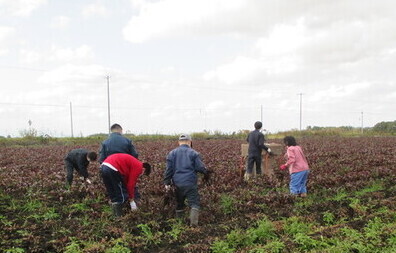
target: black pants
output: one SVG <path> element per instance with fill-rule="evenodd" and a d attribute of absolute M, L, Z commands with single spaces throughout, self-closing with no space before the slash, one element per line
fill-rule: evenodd
<path fill-rule="evenodd" d="M 123 177 L 119 172 L 112 169 L 105 165 L 102 165 L 100 171 L 101 169 L 101 175 L 107 191 L 109 197 L 112 203 L 118 203 L 120 204 L 126 202 L 128 199 L 129 195 L 123 180 Z M 135 187 L 134 200 L 138 202 L 140 198 L 140 194 L 136 185 Z"/>
<path fill-rule="evenodd" d="M 249 154 L 248 156 L 247 173 L 251 174 L 253 170 L 254 164 L 256 165 L 256 174 L 260 174 L 262 173 L 261 170 L 262 157 L 261 154 Z"/>
<path fill-rule="evenodd" d="M 176 209 L 179 210 L 183 210 L 185 206 L 185 202 L 186 198 L 188 201 L 188 205 L 192 208 L 200 209 L 200 197 L 198 191 L 198 187 L 197 185 L 193 185 L 191 186 L 176 186 L 176 191 L 175 191 L 177 203 L 177 205 Z"/>
<path fill-rule="evenodd" d="M 80 173 L 78 169 L 77 170 L 77 166 L 76 168 L 73 163 L 67 160 L 65 160 L 65 165 L 67 176 L 66 175 L 67 184 L 70 185 L 72 184 L 73 178 L 73 173 L 75 169 L 78 173 Z"/>

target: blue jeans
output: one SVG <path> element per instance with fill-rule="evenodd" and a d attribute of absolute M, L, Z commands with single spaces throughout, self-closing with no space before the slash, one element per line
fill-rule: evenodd
<path fill-rule="evenodd" d="M 304 171 L 293 173 L 289 176 L 291 177 L 290 183 L 289 185 L 291 194 L 296 194 L 294 195 L 305 193 L 307 193 L 307 189 L 306 186 L 309 173 L 309 170 L 306 170 Z"/>
<path fill-rule="evenodd" d="M 177 205 L 176 210 L 183 210 L 185 206 L 185 199 L 189 200 L 188 201 L 188 205 L 192 208 L 200 209 L 200 197 L 198 191 L 198 187 L 197 185 L 193 185 L 191 186 L 176 186 L 175 194 L 176 196 Z"/>

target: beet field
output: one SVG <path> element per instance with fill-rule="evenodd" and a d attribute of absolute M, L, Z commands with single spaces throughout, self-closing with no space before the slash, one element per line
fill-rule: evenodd
<path fill-rule="evenodd" d="M 206 166 L 214 171 L 208 185 L 199 180 L 201 200 L 200 227 L 187 226 L 187 218 L 181 221 L 174 219 L 175 206 L 171 197 L 166 195 L 162 183 L 166 154 L 177 145 L 176 141 L 151 141 L 135 143 L 141 158 L 153 164 L 154 170 L 150 177 L 141 177 L 138 185 L 142 196 L 138 211 L 134 212 L 125 209 L 126 214 L 120 219 L 113 218 L 97 164 L 89 167 L 92 184 L 86 184 L 75 174 L 73 186 L 69 190 L 65 188 L 65 172 L 63 158 L 69 150 L 80 147 L 98 151 L 100 143 L 82 146 L 61 144 L 21 146 L 4 145 L 0 147 L 0 252 L 7 252 L 182 252 L 330 252 L 396 252 L 396 137 L 365 137 L 353 138 L 331 137 L 297 139 L 304 150 L 311 168 L 307 198 L 295 198 L 288 194 L 289 176 L 286 171 L 277 170 L 273 179 L 262 177 L 247 183 L 241 180 L 239 169 L 241 165 L 240 150 L 242 140 L 194 140 L 194 148 L 201 153 Z M 279 139 L 269 141 L 280 143 Z"/>

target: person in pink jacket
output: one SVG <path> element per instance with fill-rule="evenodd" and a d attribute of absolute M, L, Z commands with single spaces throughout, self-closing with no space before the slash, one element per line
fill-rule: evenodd
<path fill-rule="evenodd" d="M 280 168 L 282 171 L 288 168 L 290 176 L 290 181 L 289 185 L 291 194 L 296 195 L 303 197 L 307 197 L 307 190 L 306 186 L 308 178 L 309 172 L 309 168 L 307 160 L 303 152 L 301 147 L 297 145 L 295 138 L 292 136 L 286 136 L 283 141 L 287 148 L 287 153 L 286 151 L 285 157 L 287 161 L 286 163 L 281 165 Z"/>

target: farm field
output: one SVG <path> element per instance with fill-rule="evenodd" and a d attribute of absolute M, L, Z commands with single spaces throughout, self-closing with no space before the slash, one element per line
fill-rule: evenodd
<path fill-rule="evenodd" d="M 194 140 L 194 148 L 201 153 L 206 166 L 214 171 L 209 185 L 199 181 L 201 200 L 200 226 L 196 228 L 189 227 L 186 220 L 182 222 L 174 219 L 174 206 L 172 199 L 166 198 L 162 178 L 167 153 L 178 145 L 176 141 L 152 141 L 135 143 L 141 158 L 152 164 L 155 171 L 148 177 L 142 177 L 138 185 L 142 196 L 139 210 L 135 212 L 125 210 L 127 214 L 119 219 L 113 218 L 97 164 L 89 167 L 92 184 L 83 184 L 76 174 L 71 190 L 65 189 L 65 172 L 63 158 L 71 149 L 80 147 L 98 151 L 99 143 L 83 146 L 72 145 L 0 146 L 0 252 L 248 252 L 252 253 L 267 252 L 396 252 L 396 137 L 362 137 L 354 138 L 332 137 L 312 137 L 296 140 L 304 149 L 311 168 L 307 198 L 296 198 L 288 194 L 289 176 L 286 171 L 277 170 L 273 179 L 262 177 L 248 183 L 242 181 L 239 175 L 241 140 Z M 281 143 L 279 139 L 268 141 Z"/>

